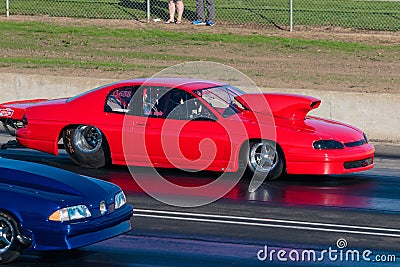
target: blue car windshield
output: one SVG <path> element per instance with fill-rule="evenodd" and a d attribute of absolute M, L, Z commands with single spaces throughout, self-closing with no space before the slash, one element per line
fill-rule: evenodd
<path fill-rule="evenodd" d="M 236 100 L 237 96 L 244 94 L 244 92 L 232 86 L 228 85 L 223 85 L 225 86 L 221 86 L 203 89 L 198 90 L 194 91 L 194 92 L 211 106 L 220 114 L 224 117 L 230 116 L 240 112 L 246 109 L 241 103 Z"/>

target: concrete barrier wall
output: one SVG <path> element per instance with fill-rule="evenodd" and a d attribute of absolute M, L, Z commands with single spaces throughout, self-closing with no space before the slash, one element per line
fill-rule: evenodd
<path fill-rule="evenodd" d="M 72 96 L 96 87 L 109 83 L 114 82 L 114 80 L 76 77 L 47 76 L 7 73 L 0 73 L 0 104 L 6 101 L 39 98 L 59 98 Z"/>
<path fill-rule="evenodd" d="M 263 91 L 285 92 L 309 95 L 316 97 L 322 100 L 322 104 L 318 109 L 311 112 L 310 114 L 345 122 L 356 126 L 362 129 L 366 132 L 370 139 L 395 143 L 400 145 L 400 95 L 344 92 L 291 89 L 276 89 L 262 88 Z M 6 73 L 0 74 L 0 103 L 15 100 L 39 98 L 56 98 L 72 96 L 96 87 L 117 81 L 116 80 L 78 77 L 69 77 L 47 76 Z"/>

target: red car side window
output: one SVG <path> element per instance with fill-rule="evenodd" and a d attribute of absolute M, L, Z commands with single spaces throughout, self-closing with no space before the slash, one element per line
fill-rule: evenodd
<path fill-rule="evenodd" d="M 123 88 L 118 88 L 111 90 L 107 97 L 105 107 L 105 112 L 127 113 L 130 109 L 128 107 L 133 95 L 133 88 L 131 87 L 121 87 Z"/>

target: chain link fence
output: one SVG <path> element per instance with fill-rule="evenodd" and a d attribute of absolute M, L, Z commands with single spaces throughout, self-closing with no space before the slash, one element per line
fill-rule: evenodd
<path fill-rule="evenodd" d="M 248 27 L 263 27 L 272 25 L 284 29 L 289 29 L 291 21 L 290 14 L 293 14 L 292 19 L 294 28 L 304 26 L 334 26 L 359 29 L 396 31 L 400 31 L 400 0 L 287 0 L 215 0 L 216 14 L 216 23 L 222 25 L 242 25 Z M 121 19 L 144 21 L 157 19 L 168 20 L 168 0 L 0 0 L 0 8 L 3 15 L 45 15 L 63 17 Z M 196 5 L 195 0 L 183 0 L 185 8 L 183 17 L 186 24 L 196 19 Z M 289 10 L 292 2 L 293 9 Z"/>

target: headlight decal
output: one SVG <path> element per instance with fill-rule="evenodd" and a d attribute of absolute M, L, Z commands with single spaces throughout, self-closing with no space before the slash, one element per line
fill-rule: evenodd
<path fill-rule="evenodd" d="M 320 141 L 315 141 L 313 144 L 314 149 L 320 149 L 318 150 L 329 149 L 342 149 L 344 148 L 344 144 L 338 141 L 334 140 L 318 140 Z"/>
<path fill-rule="evenodd" d="M 78 206 L 73 206 L 59 209 L 54 212 L 49 216 L 49 220 L 52 221 L 62 222 L 66 221 L 77 220 L 86 218 L 91 217 L 91 214 L 88 208 L 84 205 L 76 205 Z"/>
<path fill-rule="evenodd" d="M 119 209 L 120 208 L 124 205 L 126 204 L 126 197 L 125 195 L 122 191 L 120 192 L 119 193 L 115 195 L 114 199 L 115 203 L 114 205 L 115 209 Z"/>

